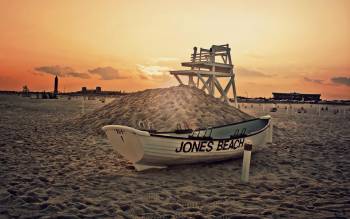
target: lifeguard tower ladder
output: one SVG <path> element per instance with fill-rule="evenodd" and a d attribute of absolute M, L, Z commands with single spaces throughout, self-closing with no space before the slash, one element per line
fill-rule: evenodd
<path fill-rule="evenodd" d="M 188 85 L 198 87 L 196 88 L 206 91 L 209 95 L 215 96 L 216 88 L 219 93 L 220 97 L 219 98 L 228 104 L 229 102 L 228 94 L 232 85 L 232 89 L 235 107 L 237 107 L 237 99 L 235 81 L 235 75 L 233 69 L 234 67 L 232 63 L 229 45 L 225 44 L 226 45 L 212 45 L 210 49 L 200 48 L 199 54 L 196 47 L 192 48 L 195 50 L 191 56 L 191 62 L 183 62 L 182 66 L 192 68 L 189 70 L 184 70 L 170 71 L 170 74 L 174 75 L 180 84 L 184 84 L 182 81 L 180 76 L 188 76 Z M 224 78 L 228 79 L 227 85 L 223 88 L 218 78 Z M 193 80 L 197 77 L 197 83 Z"/>

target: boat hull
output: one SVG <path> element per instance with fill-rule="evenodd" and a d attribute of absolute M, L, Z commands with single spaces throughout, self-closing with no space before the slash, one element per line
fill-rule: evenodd
<path fill-rule="evenodd" d="M 186 164 L 204 162 L 211 162 L 224 160 L 241 157 L 243 153 L 244 142 L 250 141 L 253 145 L 253 152 L 258 150 L 264 145 L 272 141 L 272 127 L 269 117 L 265 126 L 250 135 L 245 136 L 229 137 L 208 139 L 194 138 L 192 139 L 184 136 L 151 134 L 145 131 L 141 131 L 130 127 L 115 125 L 104 126 L 103 129 L 106 133 L 109 140 L 116 150 L 120 154 L 133 163 L 137 171 L 152 168 L 163 168 L 171 165 Z M 240 127 L 244 127 L 244 123 L 239 123 Z"/>

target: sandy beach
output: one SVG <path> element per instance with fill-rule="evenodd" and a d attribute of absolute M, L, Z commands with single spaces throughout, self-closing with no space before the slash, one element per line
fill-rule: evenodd
<path fill-rule="evenodd" d="M 349 107 L 341 106 L 328 106 L 328 111 L 319 112 L 319 105 L 296 105 L 280 105 L 277 112 L 269 112 L 272 104 L 239 104 L 243 111 L 255 116 L 267 114 L 272 115 L 274 124 L 273 143 L 270 147 L 252 155 L 250 182 L 246 184 L 240 183 L 241 159 L 216 163 L 175 166 L 165 169 L 136 172 L 130 163 L 116 153 L 104 135 L 84 131 L 78 122 L 82 114 L 82 98 L 74 99 L 41 100 L 13 96 L 1 95 L 0 100 L 0 218 L 350 218 L 350 114 Z M 85 114 L 107 105 L 111 100 L 102 103 L 97 99 L 84 101 Z M 302 107 L 306 108 L 307 113 L 298 113 L 297 109 Z M 339 108 L 339 113 L 333 113 Z"/>

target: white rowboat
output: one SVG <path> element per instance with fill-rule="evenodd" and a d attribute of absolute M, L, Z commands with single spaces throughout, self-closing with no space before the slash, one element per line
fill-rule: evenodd
<path fill-rule="evenodd" d="M 137 171 L 140 171 L 151 168 L 163 168 L 173 165 L 194 163 L 203 162 L 211 162 L 240 157 L 243 155 L 243 148 L 244 144 L 248 139 L 253 145 L 253 151 L 257 150 L 268 143 L 272 143 L 272 129 L 271 118 L 269 115 L 258 118 L 237 123 L 203 129 L 194 131 L 190 135 L 185 133 L 165 132 L 154 133 L 120 125 L 107 125 L 102 128 L 105 132 L 110 142 L 121 155 L 131 162 L 132 162 Z"/>

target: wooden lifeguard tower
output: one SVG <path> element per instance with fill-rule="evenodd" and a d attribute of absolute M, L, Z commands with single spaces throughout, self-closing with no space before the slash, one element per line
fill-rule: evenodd
<path fill-rule="evenodd" d="M 200 48 L 199 53 L 198 52 L 197 47 L 193 47 L 194 51 L 191 57 L 191 62 L 183 62 L 182 66 L 186 67 L 190 67 L 192 69 L 185 70 L 170 71 L 170 74 L 174 75 L 180 84 L 184 84 L 182 81 L 180 76 L 188 77 L 188 85 L 193 86 L 205 91 L 210 95 L 215 96 L 216 88 L 219 93 L 220 97 L 219 98 L 228 104 L 229 102 L 228 94 L 232 85 L 233 98 L 234 98 L 235 107 L 237 107 L 237 96 L 235 82 L 235 75 L 233 69 L 234 67 L 232 63 L 230 51 L 231 50 L 228 44 L 223 45 L 212 45 L 210 49 Z M 219 78 L 226 79 L 227 83 L 224 87 L 220 84 Z M 198 82 L 193 81 L 196 77 Z"/>

